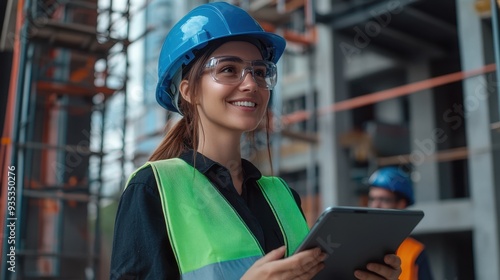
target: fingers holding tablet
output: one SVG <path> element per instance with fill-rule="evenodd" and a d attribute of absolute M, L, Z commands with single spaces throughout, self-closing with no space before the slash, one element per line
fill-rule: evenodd
<path fill-rule="evenodd" d="M 359 270 L 355 270 L 354 274 L 357 279 L 363 280 L 380 279 L 395 280 L 399 279 L 401 272 L 401 262 L 400 258 L 396 255 L 392 254 L 387 254 L 389 255 L 385 255 L 384 260 L 385 264 L 373 263 L 369 263 L 366 267 L 367 271 Z"/>
<path fill-rule="evenodd" d="M 306 250 L 283 259 L 285 248 L 284 246 L 270 252 L 256 262 L 254 264 L 245 274 L 242 279 L 246 280 L 253 279 L 300 279 L 307 280 L 312 278 L 325 267 L 323 262 L 327 256 L 320 248 L 315 248 Z"/>
<path fill-rule="evenodd" d="M 323 262 L 327 257 L 326 253 L 322 252 L 320 248 L 315 248 L 313 249 L 306 250 L 285 259 L 287 267 L 293 267 L 293 270 L 289 276 L 294 279 L 311 279 L 315 275 L 322 269 L 325 267 Z"/>

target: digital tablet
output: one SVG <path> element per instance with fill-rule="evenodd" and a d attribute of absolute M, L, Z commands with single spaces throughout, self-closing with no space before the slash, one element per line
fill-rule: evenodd
<path fill-rule="evenodd" d="M 357 269 L 365 270 L 366 265 L 370 262 L 383 263 L 383 257 L 389 253 L 395 253 L 399 246 L 421 220 L 424 215 L 423 211 L 417 210 L 404 210 L 382 209 L 359 207 L 329 207 L 322 213 L 300 246 L 296 249 L 295 253 L 319 246 L 328 256 L 324 262 L 326 267 L 315 276 L 314 280 L 333 279 L 356 279 L 353 272 Z"/>

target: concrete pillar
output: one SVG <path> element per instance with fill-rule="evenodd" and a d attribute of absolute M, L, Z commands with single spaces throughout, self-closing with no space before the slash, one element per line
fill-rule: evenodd
<path fill-rule="evenodd" d="M 489 94 L 485 74 L 463 80 L 465 121 L 466 127 L 468 148 L 470 153 L 468 162 L 472 204 L 473 208 L 473 245 L 475 265 L 475 279 L 500 279 L 500 251 L 498 231 L 499 215 L 494 180 L 494 169 L 493 162 L 488 98 Z M 474 0 L 457 0 L 457 18 L 462 69 L 464 71 L 480 68 L 485 64 L 483 50 L 484 46 L 482 36 L 481 19 L 474 10 Z"/>
<path fill-rule="evenodd" d="M 321 196 L 321 204 L 320 209 L 329 206 L 338 204 L 338 197 L 335 195 L 337 186 L 334 183 L 338 175 L 334 167 L 336 166 L 334 145 L 335 141 L 335 137 L 332 132 L 334 125 L 334 114 L 329 112 L 318 117 L 320 144 L 318 148 L 319 155 L 323 155 L 320 159 L 322 163 L 319 170 L 319 188 Z M 318 40 L 318 44 L 316 48 L 316 70 L 317 68 L 316 85 L 322 85 L 317 87 L 318 91 L 318 104 L 331 104 L 334 102 L 333 89 L 333 80 L 330 75 L 333 73 L 333 53 L 331 49 L 333 41 L 331 29 L 327 26 L 323 25 L 317 25 L 318 38 L 322 40 Z M 331 4 L 326 0 L 319 0 L 316 5 L 317 10 L 329 11 Z"/>
<path fill-rule="evenodd" d="M 429 161 L 424 159 L 437 151 L 437 145 L 442 139 L 440 131 L 436 126 L 435 120 L 433 91 L 429 89 L 416 93 L 409 96 L 409 101 L 410 121 L 409 125 L 410 131 L 410 141 L 411 153 L 410 160 L 413 167 L 414 190 L 416 202 L 435 201 L 439 200 L 439 188 L 438 165 L 437 161 Z M 424 80 L 430 78 L 428 62 L 424 61 L 418 64 L 412 65 L 408 70 L 408 83 Z"/>
<path fill-rule="evenodd" d="M 322 38 L 317 42 L 315 63 L 316 65 L 316 87 L 318 90 L 318 100 L 319 108 L 321 112 L 318 119 L 320 143 L 318 150 L 318 158 L 321 160 L 319 174 L 319 184 L 321 195 L 321 207 L 325 207 L 334 205 L 349 204 L 355 203 L 354 194 L 354 187 L 349 179 L 348 170 L 349 161 L 345 153 L 341 151 L 338 141 L 338 136 L 340 132 L 345 132 L 348 125 L 348 117 L 350 112 L 335 113 L 330 111 L 325 112 L 321 110 L 341 99 L 340 95 L 347 93 L 343 73 L 345 58 L 340 48 L 340 40 L 333 35 L 333 32 L 329 26 L 322 25 L 318 25 L 318 38 Z M 330 9 L 331 1 L 325 0 L 321 0 L 317 2 L 317 10 L 327 13 Z"/>

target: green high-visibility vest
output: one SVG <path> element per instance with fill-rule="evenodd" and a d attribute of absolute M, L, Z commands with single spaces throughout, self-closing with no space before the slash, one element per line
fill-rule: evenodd
<path fill-rule="evenodd" d="M 148 162 L 138 170 L 151 165 L 157 183 L 169 238 L 183 279 L 205 279 L 209 280 L 232 279 L 239 279 L 255 261 L 263 256 L 264 252 L 256 238 L 236 211 L 218 190 L 203 174 L 181 159 L 169 159 L 152 162 Z M 272 211 L 281 229 L 287 249 L 287 256 L 294 252 L 309 230 L 308 226 L 288 187 L 280 178 L 263 176 L 257 182 Z"/>

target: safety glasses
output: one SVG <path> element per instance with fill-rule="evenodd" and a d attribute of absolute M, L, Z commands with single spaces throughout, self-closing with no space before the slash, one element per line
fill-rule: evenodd
<path fill-rule="evenodd" d="M 251 74 L 254 80 L 259 87 L 272 90 L 276 84 L 277 80 L 277 70 L 276 66 L 273 62 L 262 60 L 242 60 L 241 58 L 233 56 L 221 56 L 210 58 L 204 68 L 209 71 L 212 77 L 217 83 L 231 85 L 241 83 L 244 79 L 247 73 Z"/>

